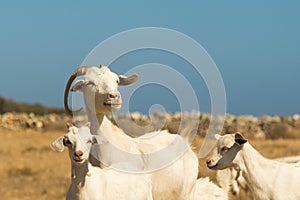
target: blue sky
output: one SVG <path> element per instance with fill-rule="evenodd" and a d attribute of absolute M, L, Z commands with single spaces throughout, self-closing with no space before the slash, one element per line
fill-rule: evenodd
<path fill-rule="evenodd" d="M 218 67 L 224 82 L 227 98 L 227 112 L 235 114 L 249 114 L 258 115 L 267 114 L 290 115 L 300 112 L 300 93 L 298 88 L 300 84 L 300 2 L 295 0 L 281 1 L 207 1 L 127 1 L 56 1 L 2 1 L 0 8 L 0 54 L 1 58 L 0 89 L 0 95 L 17 101 L 33 103 L 40 103 L 50 106 L 63 107 L 63 93 L 66 82 L 72 71 L 79 66 L 90 51 L 103 40 L 115 34 L 129 29 L 141 27 L 161 27 L 173 29 L 191 37 L 203 46 L 213 59 Z M 139 91 L 134 95 L 136 99 L 132 110 L 143 111 L 154 103 L 169 105 L 165 97 L 161 99 L 157 98 L 151 99 L 159 88 L 148 88 L 147 94 Z M 200 98 L 202 111 L 210 111 L 209 97 L 205 88 L 205 84 L 199 80 L 199 90 L 197 94 Z M 139 63 L 140 56 L 129 56 L 123 59 L 125 63 Z M 168 111 L 176 111 L 176 101 L 173 106 L 166 106 Z M 166 56 L 172 66 L 176 59 L 171 56 Z M 113 70 L 118 72 L 118 65 L 121 61 L 115 63 Z M 151 51 L 145 61 L 151 62 Z"/>

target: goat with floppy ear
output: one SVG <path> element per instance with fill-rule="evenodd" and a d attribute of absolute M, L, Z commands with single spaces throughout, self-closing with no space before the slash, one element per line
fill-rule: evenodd
<path fill-rule="evenodd" d="M 68 123 L 69 132 L 56 140 L 51 144 L 51 148 L 55 151 L 62 152 L 65 146 L 68 148 L 71 161 L 71 168 L 72 174 L 71 183 L 67 195 L 67 200 L 83 200 L 87 199 L 92 200 L 99 200 L 103 199 L 110 200 L 126 200 L 131 199 L 152 200 L 152 188 L 149 175 L 145 175 L 137 176 L 133 174 L 129 174 L 118 172 L 112 169 L 108 168 L 103 169 L 97 166 L 93 166 L 89 161 L 89 155 L 91 146 L 95 143 L 109 142 L 102 139 L 99 141 L 95 136 L 90 134 L 89 123 L 82 127 L 78 128 Z M 134 188 L 138 188 L 138 190 L 133 190 Z"/>
<path fill-rule="evenodd" d="M 73 123 L 69 122 L 67 122 L 66 125 L 69 131 L 68 133 L 63 136 L 62 136 L 58 138 L 53 142 L 50 145 L 51 149 L 57 152 L 62 152 L 64 149 L 64 147 L 68 147 L 69 139 L 70 132 L 74 132 L 73 127 L 76 131 L 78 129 Z M 91 134 L 89 141 L 88 142 L 94 141 L 97 142 L 97 140 L 94 135 L 93 137 Z M 81 128 L 90 128 L 91 123 L 89 122 L 88 122 Z"/>

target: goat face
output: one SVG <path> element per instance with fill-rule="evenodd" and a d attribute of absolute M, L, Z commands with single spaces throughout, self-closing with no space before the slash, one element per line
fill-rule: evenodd
<path fill-rule="evenodd" d="M 85 104 L 90 110 L 95 108 L 96 114 L 104 114 L 118 111 L 120 108 L 122 103 L 122 99 L 120 94 L 118 90 L 118 86 L 128 85 L 133 83 L 137 81 L 138 76 L 135 74 L 128 77 L 116 74 L 110 71 L 108 67 L 101 65 L 100 64 L 100 68 L 94 67 L 85 68 L 83 80 L 78 80 L 75 84 L 71 89 L 71 91 L 82 91 L 84 95 Z M 67 102 L 65 106 L 67 113 L 68 111 Z M 66 88 L 67 91 L 69 87 L 69 83 Z"/>
<path fill-rule="evenodd" d="M 69 155 L 73 164 L 78 165 L 79 165 L 87 161 L 88 161 L 89 156 L 89 152 L 92 144 L 91 135 L 86 133 L 88 132 L 89 134 L 90 130 L 86 127 L 76 128 L 78 127 L 70 127 L 68 132 L 64 137 L 63 142 L 64 146 L 67 146 L 69 151 Z"/>
<path fill-rule="evenodd" d="M 92 145 L 96 139 L 95 137 L 91 135 L 89 127 L 91 123 L 88 123 L 88 124 L 80 128 L 78 128 L 72 125 L 68 125 L 69 129 L 69 132 L 63 136 L 58 138 L 51 144 L 51 148 L 55 151 L 62 152 L 64 149 L 64 147 L 67 147 L 69 151 L 69 154 L 72 164 L 76 165 L 80 165 L 88 161 L 89 157 L 89 153 Z"/>
<path fill-rule="evenodd" d="M 237 154 L 241 149 L 243 144 L 248 141 L 239 133 L 234 133 L 236 134 L 228 134 L 223 136 L 217 135 L 216 134 L 217 143 L 216 147 L 212 150 L 211 154 L 208 158 L 206 162 L 208 168 L 210 169 L 217 170 L 221 170 L 226 168 L 235 166 L 234 160 Z"/>

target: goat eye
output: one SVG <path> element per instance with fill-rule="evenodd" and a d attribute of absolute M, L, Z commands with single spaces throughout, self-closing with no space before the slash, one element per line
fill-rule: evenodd
<path fill-rule="evenodd" d="M 121 82 L 118 80 L 116 80 L 116 83 L 119 84 Z"/>
<path fill-rule="evenodd" d="M 227 147 L 222 147 L 221 150 L 222 152 L 226 152 L 230 149 Z"/>
<path fill-rule="evenodd" d="M 64 146 L 68 146 L 72 145 L 71 141 L 69 139 L 65 138 L 64 137 L 63 142 Z"/>

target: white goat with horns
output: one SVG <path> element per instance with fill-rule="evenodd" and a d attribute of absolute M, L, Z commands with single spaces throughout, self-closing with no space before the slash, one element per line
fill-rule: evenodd
<path fill-rule="evenodd" d="M 67 200 L 99 200 L 103 199 L 108 200 L 152 200 L 151 184 L 149 179 L 149 175 L 146 174 L 142 176 L 118 172 L 112 169 L 108 168 L 101 169 L 100 167 L 94 166 L 89 162 L 90 150 L 93 143 L 106 143 L 107 141 L 98 139 L 90 134 L 89 123 L 79 129 L 71 124 L 67 124 L 69 132 L 63 136 L 58 138 L 51 144 L 51 148 L 55 151 L 62 152 L 65 146 L 68 147 L 69 155 L 71 162 L 71 169 L 73 172 L 71 179 L 71 183 L 67 195 Z"/>
<path fill-rule="evenodd" d="M 296 200 L 300 199 L 300 168 L 289 164 L 265 158 L 251 146 L 243 136 L 243 135 L 239 133 L 229 134 L 222 136 L 216 134 L 217 144 L 213 150 L 211 156 L 207 160 L 207 167 L 214 170 L 221 170 L 230 167 L 238 166 L 241 170 L 242 174 L 246 181 L 255 198 L 262 200 L 281 200 L 283 199 Z"/>
<path fill-rule="evenodd" d="M 120 110 L 122 102 L 121 96 L 118 90 L 118 86 L 128 85 L 137 81 L 138 77 L 136 74 L 127 77 L 120 75 L 119 76 L 112 72 L 105 65 L 100 65 L 100 68 L 83 66 L 74 71 L 67 83 L 64 99 L 65 109 L 67 113 L 71 114 L 74 112 L 68 108 L 68 96 L 70 89 L 74 92 L 79 91 L 83 92 L 88 119 L 91 123 L 91 133 L 95 135 L 100 135 L 107 139 L 111 145 L 93 145 L 91 153 L 96 159 L 101 161 L 97 165 L 103 168 L 103 165 L 110 166 L 115 165 L 115 163 L 129 162 L 133 168 L 131 169 L 121 169 L 138 172 L 148 172 L 151 176 L 151 180 L 154 200 L 183 199 L 189 199 L 193 188 L 196 182 L 198 171 L 198 159 L 190 147 L 186 139 L 178 135 L 174 135 L 170 134 L 165 131 L 161 131 L 148 139 L 142 138 L 133 138 L 125 134 L 123 130 L 115 126 L 106 116 L 106 114 Z M 79 76 L 83 76 L 84 80 L 78 80 L 71 89 L 72 82 Z M 191 128 L 183 130 L 184 135 L 188 136 Z M 162 165 L 158 165 L 173 157 L 171 161 Z"/>

